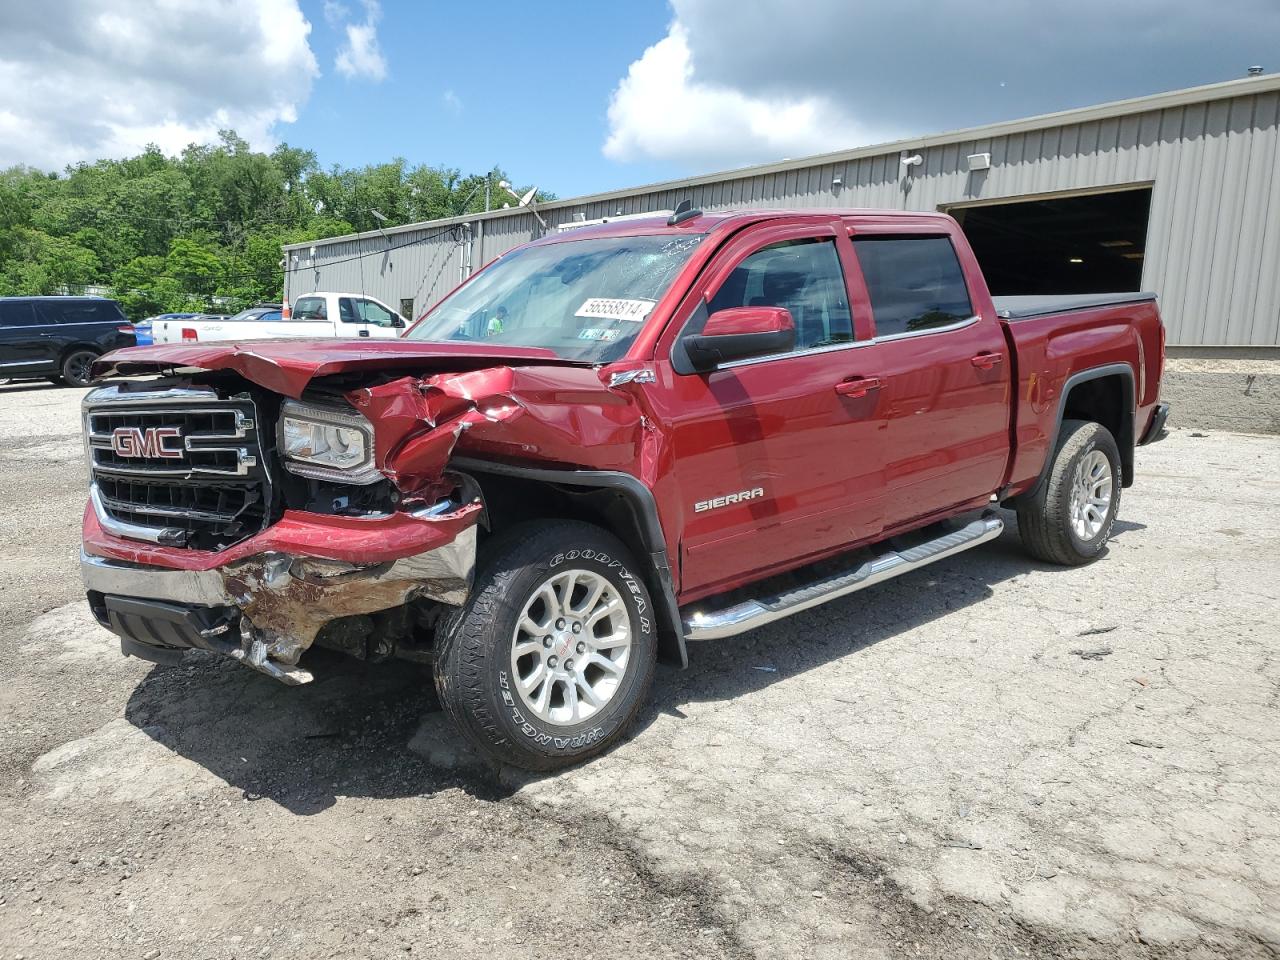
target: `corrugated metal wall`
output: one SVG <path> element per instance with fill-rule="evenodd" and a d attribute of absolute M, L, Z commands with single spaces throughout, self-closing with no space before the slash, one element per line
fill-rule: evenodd
<path fill-rule="evenodd" d="M 890 152 L 733 175 L 709 182 L 668 185 L 583 202 L 563 201 L 538 208 L 552 230 L 561 223 L 674 208 L 685 197 L 706 211 L 729 208 L 862 207 L 931 210 L 967 203 L 1148 184 L 1153 190 L 1142 287 L 1158 292 L 1172 345 L 1280 345 L 1280 91 L 1268 91 L 974 139 L 936 143 L 930 138 L 898 145 Z M 334 242 L 289 251 L 288 297 L 314 290 L 364 290 L 395 307 L 412 296 L 416 315 L 439 300 L 464 277 L 469 249 L 473 268 L 543 232 L 532 214 L 511 209 L 472 222 L 442 221 L 406 231 Z M 990 152 L 990 170 L 967 173 L 967 155 Z M 922 154 L 925 162 L 904 175 L 900 150 Z"/>

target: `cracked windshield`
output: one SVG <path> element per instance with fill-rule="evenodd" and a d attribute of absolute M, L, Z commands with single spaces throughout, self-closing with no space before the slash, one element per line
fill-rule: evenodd
<path fill-rule="evenodd" d="M 703 237 L 663 235 L 586 239 L 525 248 L 506 255 L 436 307 L 406 335 L 406 339 L 429 341 L 479 341 L 511 346 L 547 348 L 565 359 L 605 363 L 622 357 L 660 298 Z"/>

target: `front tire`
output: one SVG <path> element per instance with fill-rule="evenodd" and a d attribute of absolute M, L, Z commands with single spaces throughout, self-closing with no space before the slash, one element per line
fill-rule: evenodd
<path fill-rule="evenodd" d="M 1064 420 L 1047 478 L 1035 495 L 1017 505 L 1019 533 L 1025 548 L 1038 559 L 1061 565 L 1075 566 L 1090 562 L 1100 554 L 1111 534 L 1120 501 L 1122 472 L 1118 445 L 1109 430 L 1098 423 L 1078 420 Z"/>
<path fill-rule="evenodd" d="M 92 380 L 91 367 L 98 354 L 91 350 L 74 350 L 63 360 L 61 378 L 68 385 L 75 387 L 87 387 Z"/>
<path fill-rule="evenodd" d="M 438 698 L 463 735 L 490 760 L 537 771 L 555 770 L 603 752 L 623 735 L 645 700 L 654 674 L 657 645 L 653 606 L 639 571 L 624 544 L 602 529 L 576 521 L 539 521 L 515 527 L 486 546 L 469 601 L 440 628 L 435 674 Z"/>

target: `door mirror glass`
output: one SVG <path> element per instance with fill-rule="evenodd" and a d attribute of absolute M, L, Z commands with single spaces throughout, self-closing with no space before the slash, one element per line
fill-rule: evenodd
<path fill-rule="evenodd" d="M 795 348 L 796 332 L 791 313 L 784 307 L 748 306 L 723 309 L 711 314 L 700 333 L 686 335 L 681 342 L 687 356 L 695 370 L 708 371 L 730 361 L 790 352 Z"/>

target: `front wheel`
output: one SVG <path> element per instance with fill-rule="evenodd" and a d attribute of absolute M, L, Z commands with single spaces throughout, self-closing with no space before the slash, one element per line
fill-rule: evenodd
<path fill-rule="evenodd" d="M 576 521 L 539 521 L 515 528 L 486 546 L 469 602 L 440 628 L 435 675 L 437 692 L 444 707 L 466 738 L 491 760 L 533 770 L 554 770 L 602 752 L 622 736 L 646 697 L 654 673 L 657 646 L 652 601 L 626 546 L 602 529 Z"/>
<path fill-rule="evenodd" d="M 96 353 L 90 350 L 75 350 L 63 360 L 61 377 L 66 384 L 75 387 L 87 387 L 92 380 L 91 367 L 97 357 Z"/>
<path fill-rule="evenodd" d="M 1035 495 L 1017 506 L 1019 532 L 1025 548 L 1038 559 L 1063 565 L 1080 565 L 1091 561 L 1100 554 L 1109 538 L 1119 507 L 1122 474 L 1118 445 L 1109 430 L 1097 422 L 1064 419 L 1047 478 Z"/>

